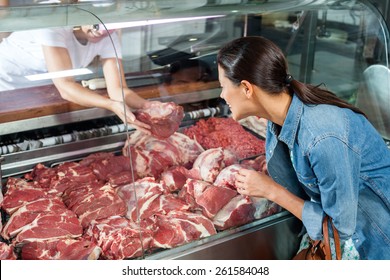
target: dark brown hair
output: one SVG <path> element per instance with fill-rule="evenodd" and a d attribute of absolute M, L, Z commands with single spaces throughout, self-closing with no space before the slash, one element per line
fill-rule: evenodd
<path fill-rule="evenodd" d="M 235 85 L 239 85 L 242 80 L 246 80 L 262 89 L 270 94 L 280 94 L 286 87 L 291 95 L 295 94 L 303 103 L 312 105 L 323 104 L 327 104 L 350 109 L 357 113 L 365 115 L 362 111 L 344 100 L 341 99 L 328 90 L 320 87 L 302 83 L 294 79 L 289 79 L 288 64 L 286 59 L 281 49 L 271 41 L 261 36 L 249 36 L 236 39 L 228 43 L 220 49 L 217 58 L 217 63 L 224 71 L 227 78 Z"/>

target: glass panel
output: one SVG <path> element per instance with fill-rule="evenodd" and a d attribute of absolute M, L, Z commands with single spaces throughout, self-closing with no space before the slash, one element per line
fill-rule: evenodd
<path fill-rule="evenodd" d="M 84 120 L 95 120 L 102 116 L 61 99 L 50 78 L 39 79 L 41 74 L 47 74 L 46 63 L 41 54 L 40 38 L 42 31 L 54 30 L 53 35 L 62 28 L 77 32 L 84 26 L 101 31 L 109 31 L 103 53 L 111 52 L 110 56 L 122 61 L 127 85 L 144 98 L 154 98 L 164 101 L 174 101 L 188 109 L 199 103 L 201 109 L 213 102 L 220 105 L 216 55 L 221 46 L 234 38 L 257 35 L 267 37 L 280 46 L 288 58 L 291 75 L 303 82 L 314 84 L 323 84 L 336 94 L 361 108 L 384 138 L 390 139 L 390 86 L 388 58 L 388 30 L 379 12 L 365 1 L 207 0 L 196 1 L 190 0 L 144 1 L 82 1 L 75 5 L 39 3 L 35 5 L 10 7 L 1 10 L 0 31 L 13 33 L 0 46 L 0 50 L 17 35 L 26 40 L 28 36 L 37 41 L 33 50 L 29 49 L 31 56 L 18 62 L 17 74 L 22 79 L 16 81 L 13 89 L 7 88 L 0 95 L 1 110 L 6 109 L 12 113 L 0 119 L 0 139 L 4 147 L 8 146 L 5 154 L 13 154 L 16 141 L 22 142 L 16 133 L 55 126 L 60 132 L 39 135 L 39 148 L 46 149 L 45 142 L 58 147 L 43 155 L 29 154 L 15 155 L 15 162 L 19 161 L 32 165 L 42 158 L 49 162 L 54 160 L 43 157 L 49 154 L 57 159 L 69 160 L 75 150 L 83 156 L 100 150 L 120 152 L 126 138 L 124 125 L 115 131 L 117 137 L 108 144 L 105 138 L 93 141 L 85 141 L 82 147 L 67 146 L 63 139 L 79 141 L 82 136 L 77 129 L 75 139 L 71 133 L 75 123 L 80 124 L 79 129 L 85 129 Z M 88 59 L 82 63 L 87 54 L 74 58 L 74 64 L 66 70 L 84 70 L 84 75 L 79 72 L 73 76 L 81 84 L 103 95 L 107 94 L 106 85 L 100 58 Z M 0 73 L 4 74 L 11 69 L 4 61 L 11 63 L 27 55 L 26 45 L 20 44 L 16 48 L 0 52 Z M 28 110 L 39 114 L 43 104 L 50 108 L 44 119 L 32 116 L 30 121 L 21 116 Z M 39 80 L 27 81 L 26 77 L 34 76 Z M 59 113 L 68 113 L 72 116 L 68 115 L 56 118 Z M 20 103 L 29 104 L 30 108 L 20 107 Z M 0 85 L 9 79 L 3 76 Z M 58 124 L 71 124 L 70 128 Z M 87 110 L 89 115 L 81 117 Z M 62 138 L 56 136 L 66 132 Z M 36 57 L 35 64 L 30 57 Z M 224 232 L 225 236 L 233 232 Z M 116 121 L 113 126 L 118 127 Z"/>

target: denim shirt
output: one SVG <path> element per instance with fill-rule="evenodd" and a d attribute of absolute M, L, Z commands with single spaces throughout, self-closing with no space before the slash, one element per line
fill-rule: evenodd
<path fill-rule="evenodd" d="M 390 151 L 385 144 L 383 139 L 365 117 L 350 110 L 328 105 L 305 105 L 294 95 L 282 128 L 269 121 L 266 138 L 266 151 L 268 172 L 276 182 L 282 185 L 291 192 L 305 200 L 302 215 L 302 220 L 307 232 L 312 239 L 322 239 L 322 221 L 325 212 L 330 216 L 339 232 L 341 240 L 352 239 L 361 259 L 390 259 Z"/>

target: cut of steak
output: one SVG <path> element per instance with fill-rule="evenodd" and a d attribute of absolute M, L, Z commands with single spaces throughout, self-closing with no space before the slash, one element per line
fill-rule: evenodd
<path fill-rule="evenodd" d="M 38 187 L 34 187 L 35 185 L 26 181 L 22 179 L 14 180 L 10 178 L 7 182 L 7 192 L 5 193 L 3 201 L 1 206 L 3 210 L 10 214 L 14 213 L 18 209 L 29 202 L 42 198 L 49 197 L 48 193 L 45 190 Z"/>
<path fill-rule="evenodd" d="M 101 248 L 94 243 L 88 240 L 82 239 L 60 239 L 44 241 L 37 241 L 29 242 L 24 245 L 21 250 L 21 256 L 23 260 L 97 260 L 101 253 Z"/>
<path fill-rule="evenodd" d="M 0 260 L 16 260 L 17 258 L 17 257 L 14 251 L 14 247 L 11 243 L 11 245 L 9 245 L 3 242 L 0 242 Z"/>
<path fill-rule="evenodd" d="M 227 187 L 222 187 L 211 185 L 204 190 L 202 194 L 198 196 L 195 200 L 198 205 L 202 207 L 203 211 L 202 211 L 205 216 L 209 218 L 213 218 L 218 212 L 221 209 L 234 197 L 238 194 L 237 191 Z"/>
<path fill-rule="evenodd" d="M 191 206 L 191 210 L 194 211 L 198 210 L 202 212 L 202 207 L 199 206 L 196 201 L 198 197 L 202 195 L 205 189 L 212 185 L 211 184 L 205 181 L 188 178 L 186 182 L 182 189 L 179 191 L 178 196 Z"/>
<path fill-rule="evenodd" d="M 95 221 L 92 222 L 86 231 L 85 238 L 89 239 L 97 244 L 102 250 L 101 257 L 105 259 L 118 260 L 122 259 L 139 257 L 143 254 L 143 250 L 148 250 L 152 239 L 152 233 L 150 230 L 143 228 L 139 228 L 132 223 L 126 218 L 118 216 L 113 216 L 109 218 Z"/>
<path fill-rule="evenodd" d="M 235 182 L 236 181 L 235 177 L 238 172 L 242 167 L 242 165 L 238 164 L 233 164 L 229 166 L 228 166 L 221 170 L 221 171 L 218 175 L 215 180 L 214 185 L 218 186 L 222 186 L 229 187 L 235 189 L 236 189 Z"/>
<path fill-rule="evenodd" d="M 224 168 L 235 163 L 237 159 L 232 153 L 227 150 L 220 148 L 214 148 L 205 151 L 200 154 L 195 161 L 192 168 L 189 172 L 190 178 L 201 180 L 213 183 L 220 172 Z"/>
<path fill-rule="evenodd" d="M 157 193 L 161 193 L 165 191 L 165 188 L 152 177 L 147 177 L 138 180 L 132 184 L 128 184 L 117 188 L 116 191 L 117 193 L 127 205 L 127 210 L 126 217 L 130 219 L 132 211 L 136 205 L 136 201 L 144 197 L 149 188 L 156 188 Z"/>
<path fill-rule="evenodd" d="M 98 179 L 103 181 L 105 182 L 108 180 L 109 176 L 119 173 L 123 171 L 130 171 L 131 169 L 129 158 L 124 156 L 110 156 L 110 157 L 99 159 L 96 160 L 89 165 L 90 167 L 93 171 Z"/>
<path fill-rule="evenodd" d="M 79 163 L 84 166 L 90 166 L 93 162 L 100 161 L 106 159 L 106 160 L 110 158 L 116 156 L 112 153 L 106 152 L 97 152 L 99 153 L 94 153 L 89 155 L 81 160 Z"/>
<path fill-rule="evenodd" d="M 14 237 L 23 230 L 25 226 L 31 224 L 40 214 L 49 213 L 56 214 L 61 214 L 67 210 L 67 209 L 63 202 L 59 198 L 55 197 L 53 198 L 41 198 L 34 201 L 28 203 L 21 207 L 15 212 L 12 214 L 6 223 L 1 234 L 4 239 L 10 239 Z"/>
<path fill-rule="evenodd" d="M 62 238 L 76 238 L 81 236 L 83 231 L 82 227 L 76 215 L 70 210 L 66 210 L 61 214 L 41 213 L 37 216 L 33 222 L 29 224 L 24 226 L 20 232 L 14 240 L 15 244 L 19 246 L 27 242 L 37 241 L 42 240 L 52 240 Z"/>
<path fill-rule="evenodd" d="M 183 107 L 178 105 L 173 102 L 157 103 L 152 102 L 149 108 L 141 109 L 137 110 L 134 114 L 138 120 L 147 124 L 151 125 L 151 134 L 155 137 L 161 139 L 165 139 L 172 135 L 173 133 L 177 131 L 184 116 L 184 112 Z"/>
<path fill-rule="evenodd" d="M 213 219 L 213 223 L 218 230 L 224 230 L 233 227 L 239 226 L 250 222 L 254 220 L 254 216 L 255 208 L 249 197 L 244 196 L 238 195 L 235 197 L 221 209 Z"/>
<path fill-rule="evenodd" d="M 107 177 L 109 183 L 113 188 L 119 187 L 130 184 L 138 180 L 137 179 L 136 173 L 133 174 L 131 170 L 130 171 L 126 171 L 128 170 L 113 174 L 109 174 Z"/>
<path fill-rule="evenodd" d="M 42 188 L 49 188 L 53 179 L 54 181 L 56 178 L 57 173 L 55 169 L 53 168 L 49 168 L 40 163 L 33 168 L 32 172 L 28 173 L 23 176 L 28 180 L 32 180 L 36 183 Z"/>
<path fill-rule="evenodd" d="M 267 166 L 266 159 L 265 155 L 261 155 L 254 158 L 255 159 L 243 160 L 241 163 L 243 167 L 256 170 L 260 172 L 265 172 L 263 173 L 268 174 L 267 170 Z"/>
<path fill-rule="evenodd" d="M 182 133 L 177 132 L 167 139 L 173 146 L 177 147 L 180 151 L 179 165 L 182 165 L 187 168 L 191 168 L 193 163 L 200 154 L 205 151 L 201 145 L 195 140 L 194 140 Z"/>
<path fill-rule="evenodd" d="M 55 168 L 56 172 L 56 176 L 53 177 L 51 181 L 49 193 L 54 194 L 58 196 L 62 196 L 65 191 L 69 188 L 74 188 L 72 187 L 78 186 L 82 184 L 91 184 L 98 181 L 98 180 L 92 169 L 88 167 L 75 162 L 67 162 L 59 165 Z"/>
<path fill-rule="evenodd" d="M 170 192 L 180 191 L 185 184 L 189 175 L 189 170 L 187 169 L 183 166 L 174 166 L 169 169 L 163 172 L 160 177 L 160 181 L 167 187 Z"/>
<path fill-rule="evenodd" d="M 126 214 L 127 208 L 125 202 L 120 198 L 112 187 L 108 183 L 100 188 L 93 188 L 80 197 L 78 197 L 76 203 L 71 203 L 67 206 L 79 217 L 82 227 L 87 227 L 92 220 L 101 219 L 116 215 L 122 216 Z"/>
<path fill-rule="evenodd" d="M 201 214 L 184 211 L 172 211 L 165 215 L 158 214 L 153 217 L 154 223 L 157 227 L 154 236 L 151 247 L 164 248 L 173 248 L 177 246 L 216 234 L 215 228 L 212 222 L 207 218 Z"/>
<path fill-rule="evenodd" d="M 220 147 L 231 151 L 240 159 L 265 153 L 265 141 L 257 137 L 243 128 L 238 122 L 231 118 L 223 118 L 211 117 L 211 118 L 199 120 L 195 125 L 184 130 L 184 133 L 192 139 L 196 139 L 202 146 L 203 148 L 208 149 Z"/>
<path fill-rule="evenodd" d="M 145 219 L 150 217 L 156 214 L 165 214 L 171 211 L 185 211 L 190 209 L 190 205 L 189 205 L 183 200 L 172 194 L 166 194 L 151 192 L 153 191 L 148 191 L 145 196 L 140 199 L 137 204 L 137 207 L 134 207 L 130 214 L 131 221 L 138 221 L 138 214 L 140 220 Z"/>
<path fill-rule="evenodd" d="M 131 155 L 134 168 L 139 178 L 150 176 L 159 177 L 162 172 L 173 166 L 180 165 L 191 167 L 196 158 L 205 150 L 195 141 L 184 135 L 177 132 L 172 135 L 168 138 L 163 140 L 154 138 L 139 131 L 134 131 L 126 142 L 124 148 L 122 149 L 123 155 L 127 156 Z"/>
<path fill-rule="evenodd" d="M 224 155 L 222 148 L 214 148 L 205 151 L 200 154 L 195 161 L 192 168 L 189 172 L 191 178 L 208 182 L 213 183 L 215 179 L 223 167 L 223 163 Z"/>

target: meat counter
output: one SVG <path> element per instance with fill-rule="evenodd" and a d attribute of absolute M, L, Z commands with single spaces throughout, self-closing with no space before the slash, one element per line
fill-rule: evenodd
<path fill-rule="evenodd" d="M 122 47 L 122 58 L 127 82 L 130 88 L 145 98 L 180 104 L 184 109 L 184 117 L 180 125 L 180 132 L 202 120 L 229 117 L 229 110 L 219 98 L 220 93 L 215 60 L 217 49 L 229 40 L 240 36 L 259 35 L 270 38 L 283 48 L 289 61 L 291 74 L 303 81 L 317 84 L 324 83 L 338 95 L 356 104 L 364 110 L 385 139 L 389 139 L 386 129 L 389 119 L 381 105 L 389 105 L 386 98 L 390 91 L 388 85 L 384 84 L 380 92 L 383 103 L 371 97 L 375 83 L 371 83 L 371 69 L 387 69 L 387 26 L 382 16 L 386 11 L 380 0 L 375 7 L 368 1 L 248 1 L 233 0 L 227 1 L 169 1 L 88 1 L 77 4 L 38 4 L 26 7 L 20 6 L 1 9 L 0 32 L 11 32 L 42 28 L 50 28 L 101 23 L 108 28 L 115 28 L 120 35 Z M 71 162 L 80 162 L 94 155 L 102 153 L 120 154 L 128 138 L 135 134 L 134 130 L 121 122 L 110 112 L 95 108 L 86 108 L 63 100 L 49 79 L 33 81 L 28 86 L 0 92 L 1 175 L 3 188 L 11 178 L 17 178 L 34 173 L 41 164 L 50 169 Z M 156 250 L 141 256 L 148 259 L 290 259 L 299 245 L 300 222 L 285 210 L 260 219 L 220 231 L 216 234 L 173 248 L 168 246 L 163 250 Z M 103 95 L 107 95 L 101 69 L 94 61 L 88 68 L 89 74 L 74 76 L 77 81 Z M 4 226 L 10 216 L 2 214 Z M 147 234 L 140 230 L 134 234 Z"/>

